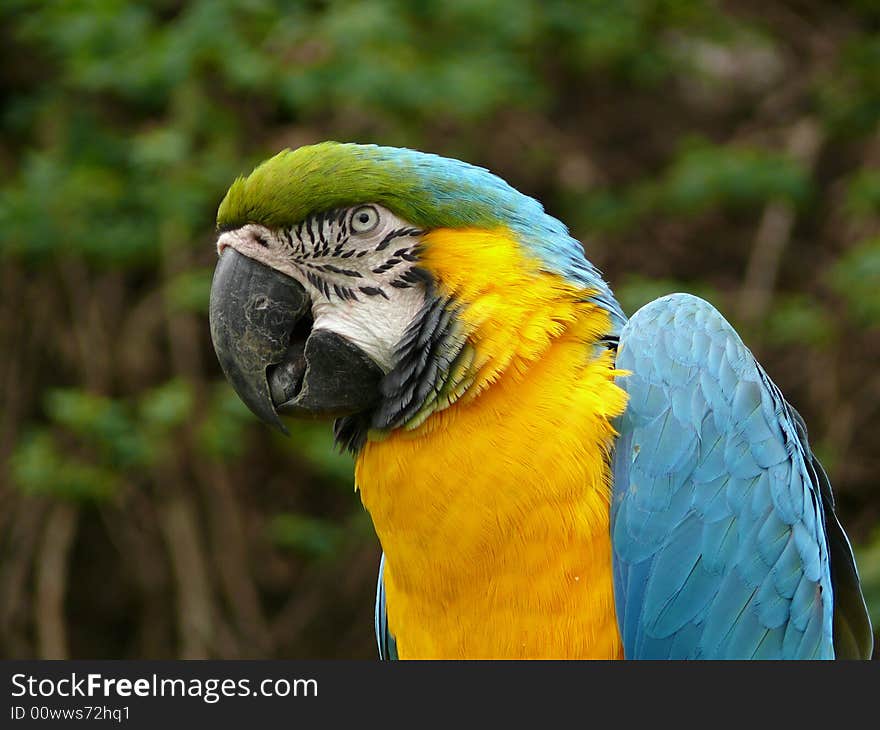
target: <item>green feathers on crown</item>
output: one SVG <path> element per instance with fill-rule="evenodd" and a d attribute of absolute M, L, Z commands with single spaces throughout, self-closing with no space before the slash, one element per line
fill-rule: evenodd
<path fill-rule="evenodd" d="M 261 164 L 248 176 L 238 178 L 231 186 L 219 208 L 217 222 L 219 228 L 234 228 L 251 222 L 274 228 L 292 225 L 315 213 L 360 203 L 379 203 L 415 225 L 426 228 L 445 226 L 498 225 L 503 222 L 504 205 L 499 206 L 498 193 L 526 198 L 485 170 L 461 162 L 411 150 L 365 145 L 326 142 L 281 152 Z"/>

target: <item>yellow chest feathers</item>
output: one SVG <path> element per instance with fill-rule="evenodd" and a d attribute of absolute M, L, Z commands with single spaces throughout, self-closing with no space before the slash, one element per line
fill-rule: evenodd
<path fill-rule="evenodd" d="M 389 628 L 396 639 L 399 657 L 562 657 L 620 658 L 621 650 L 614 610 L 608 521 L 609 486 L 608 455 L 614 433 L 609 421 L 625 408 L 625 395 L 615 384 L 611 352 L 597 353 L 592 343 L 608 329 L 607 313 L 584 300 L 583 292 L 521 260 L 512 246 L 499 252 L 488 232 L 436 231 L 428 236 L 447 238 L 427 242 L 424 260 L 449 294 L 466 303 L 462 313 L 476 356 L 477 375 L 466 397 L 433 414 L 415 430 L 396 430 L 382 440 L 369 440 L 356 462 L 356 482 L 386 554 L 385 582 Z"/>

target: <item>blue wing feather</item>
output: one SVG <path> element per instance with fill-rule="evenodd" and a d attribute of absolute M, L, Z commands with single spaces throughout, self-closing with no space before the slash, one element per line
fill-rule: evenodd
<path fill-rule="evenodd" d="M 384 584 L 384 573 L 385 557 L 383 552 L 380 562 L 375 607 L 375 632 L 380 660 L 398 660 L 396 642 L 388 627 L 386 602 Z"/>
<path fill-rule="evenodd" d="M 618 380 L 631 399 L 617 425 L 620 434 L 613 459 L 612 535 L 616 605 L 626 658 L 834 658 L 836 637 L 835 595 L 836 581 L 848 597 L 847 618 L 858 654 L 866 655 L 870 630 L 849 545 L 836 520 L 827 478 L 811 453 L 802 422 L 731 327 L 709 303 L 683 293 L 658 299 L 638 311 L 621 332 L 617 367 L 631 373 Z M 833 562 L 831 548 L 841 555 Z"/>

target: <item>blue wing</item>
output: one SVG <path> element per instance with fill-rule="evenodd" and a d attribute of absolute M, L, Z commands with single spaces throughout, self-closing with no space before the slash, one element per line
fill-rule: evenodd
<path fill-rule="evenodd" d="M 870 657 L 871 632 L 850 547 L 836 519 L 827 477 L 810 451 L 803 424 L 729 324 L 710 304 L 693 296 L 680 294 L 657 299 L 637 312 L 622 331 L 617 366 L 632 373 L 618 380 L 631 399 L 617 426 L 620 434 L 614 453 L 611 522 L 618 621 L 626 658 L 832 658 L 837 655 Z"/>
<path fill-rule="evenodd" d="M 394 660 L 398 659 L 396 643 L 388 628 L 386 603 L 383 577 L 384 573 L 385 557 L 383 552 L 380 563 L 379 570 L 375 608 L 375 630 L 380 660 Z"/>

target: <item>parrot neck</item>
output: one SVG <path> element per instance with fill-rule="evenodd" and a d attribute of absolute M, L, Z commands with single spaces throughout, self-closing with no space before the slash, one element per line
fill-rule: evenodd
<path fill-rule="evenodd" d="M 389 625 L 401 657 L 621 657 L 613 596 L 609 514 L 610 475 L 608 457 L 615 433 L 610 421 L 625 409 L 625 393 L 614 384 L 613 353 L 596 347 L 599 332 L 608 331 L 608 313 L 592 305 L 570 310 L 571 300 L 559 305 L 567 314 L 555 320 L 560 325 L 536 347 L 537 336 L 506 337 L 511 353 L 501 353 L 498 337 L 492 361 L 515 364 L 494 369 L 477 396 L 462 399 L 437 412 L 414 430 L 396 429 L 380 440 L 369 440 L 358 456 L 355 479 L 386 555 L 385 583 Z M 543 302 L 552 319 L 553 305 Z"/>

